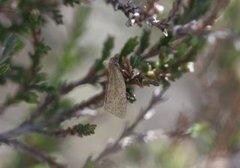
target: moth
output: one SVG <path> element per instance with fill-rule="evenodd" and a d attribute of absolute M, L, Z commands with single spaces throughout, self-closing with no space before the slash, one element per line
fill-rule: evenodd
<path fill-rule="evenodd" d="M 124 118 L 126 116 L 127 108 L 127 107 L 126 86 L 124 78 L 120 70 L 120 68 L 118 62 L 118 56 L 115 56 L 111 58 L 108 65 L 108 84 L 105 96 L 104 107 L 105 111 L 106 111 L 120 118 Z"/>

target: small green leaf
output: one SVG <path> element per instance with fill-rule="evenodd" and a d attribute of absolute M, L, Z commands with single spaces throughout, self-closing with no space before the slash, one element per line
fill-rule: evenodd
<path fill-rule="evenodd" d="M 81 0 L 65 0 L 63 1 L 64 5 L 73 7 L 75 4 L 80 4 Z"/>
<path fill-rule="evenodd" d="M 169 34 L 167 37 L 165 36 L 161 38 L 160 39 L 158 48 L 162 47 L 163 46 L 168 46 L 170 42 L 172 39 L 172 34 Z"/>
<path fill-rule="evenodd" d="M 130 57 L 130 62 L 132 67 L 135 68 L 141 63 L 141 60 L 138 56 L 134 55 Z"/>
<path fill-rule="evenodd" d="M 37 94 L 33 92 L 28 92 L 30 93 L 26 93 L 20 96 L 20 98 L 21 98 L 27 102 L 28 103 L 33 103 L 31 104 L 38 103 L 38 95 Z"/>
<path fill-rule="evenodd" d="M 173 69 L 171 73 L 171 77 L 168 78 L 173 81 L 181 77 L 183 73 L 182 71 L 178 69 L 178 67 L 174 69 Z"/>
<path fill-rule="evenodd" d="M 63 16 L 59 10 L 60 9 L 54 9 L 52 10 L 53 16 L 53 20 L 54 20 L 56 24 L 63 24 Z"/>
<path fill-rule="evenodd" d="M 36 55 L 44 55 L 48 53 L 50 49 L 51 50 L 52 49 L 43 42 L 40 42 L 37 47 L 37 48 L 35 52 Z"/>
<path fill-rule="evenodd" d="M 147 30 L 144 30 L 140 39 L 140 44 L 138 50 L 140 53 L 143 53 L 148 46 L 149 46 L 149 42 L 151 31 Z"/>
<path fill-rule="evenodd" d="M 32 167 L 33 168 L 48 168 L 48 166 L 44 164 L 37 164 Z"/>
<path fill-rule="evenodd" d="M 10 69 L 10 68 L 9 64 L 2 64 L 4 65 L 0 65 L 0 77 L 7 73 Z"/>
<path fill-rule="evenodd" d="M 95 133 L 95 129 L 97 126 L 98 125 L 92 124 L 88 124 L 82 125 L 84 124 L 79 124 L 75 126 L 79 135 L 82 135 L 87 136 Z"/>
<path fill-rule="evenodd" d="M 101 59 L 97 59 L 95 62 L 96 71 L 98 71 L 104 68 L 104 65 L 102 60 Z"/>
<path fill-rule="evenodd" d="M 0 64 L 2 64 L 8 60 L 10 59 L 10 58 L 14 53 L 15 52 L 23 47 L 23 44 L 19 37 L 15 34 L 10 34 L 6 39 L 3 44 L 3 50 L 1 55 L 0 56 Z"/>
<path fill-rule="evenodd" d="M 149 69 L 149 67 L 147 63 L 142 61 L 140 57 L 135 55 L 134 55 L 130 57 L 130 61 L 131 65 L 133 68 L 137 68 L 143 72 L 147 72 Z"/>
<path fill-rule="evenodd" d="M 191 136 L 195 138 L 199 136 L 200 134 L 204 133 L 209 130 L 209 125 L 206 123 L 195 123 L 192 127 L 188 129 L 187 133 L 191 135 Z"/>
<path fill-rule="evenodd" d="M 180 45 L 176 54 L 174 55 L 178 58 L 183 58 L 183 57 L 188 49 L 188 48 L 187 44 L 184 43 Z"/>
<path fill-rule="evenodd" d="M 48 76 L 44 73 L 40 73 L 38 74 L 32 79 L 31 84 L 39 83 L 45 81 L 46 81 L 47 77 Z"/>
<path fill-rule="evenodd" d="M 111 52 L 112 48 L 113 50 L 114 44 L 114 38 L 111 36 L 109 36 L 104 43 L 104 46 L 102 52 L 102 58 L 101 56 L 102 60 L 105 60 L 110 56 Z"/>
<path fill-rule="evenodd" d="M 101 58 L 96 60 L 95 63 L 96 70 L 98 71 L 104 68 L 104 66 L 103 62 L 109 57 L 114 46 L 114 38 L 111 36 L 109 36 L 104 43 L 103 50 L 102 49 L 102 54 Z"/>
<path fill-rule="evenodd" d="M 48 84 L 43 82 L 43 83 L 38 84 L 31 86 L 34 90 L 36 90 L 40 92 L 45 92 L 50 93 L 54 91 L 55 91 L 55 87 L 51 86 Z"/>
<path fill-rule="evenodd" d="M 135 48 L 138 44 L 138 38 L 136 37 L 132 37 L 134 38 L 130 38 L 125 44 L 121 51 L 119 56 L 121 57 L 125 57 L 127 56 L 134 51 Z"/>
<path fill-rule="evenodd" d="M 216 137 L 216 133 L 214 129 L 212 129 L 208 123 L 204 123 L 204 122 L 202 123 L 196 123 L 192 125 L 193 126 L 189 128 L 186 133 L 196 140 L 199 143 L 204 145 L 202 150 L 204 150 L 204 148 L 207 148 L 208 151 L 212 146 L 214 144 L 214 140 Z"/>
<path fill-rule="evenodd" d="M 26 76 L 26 72 L 25 68 L 21 65 L 20 65 L 14 64 L 16 65 L 11 65 L 10 70 L 11 68 L 11 73 L 9 73 L 9 80 L 10 78 L 13 82 L 20 83 L 24 81 Z"/>
<path fill-rule="evenodd" d="M 95 168 L 94 162 L 90 160 L 89 162 L 88 160 L 87 167 L 88 168 Z"/>

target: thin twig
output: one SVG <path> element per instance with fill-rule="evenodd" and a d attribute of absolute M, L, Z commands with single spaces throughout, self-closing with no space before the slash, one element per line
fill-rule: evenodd
<path fill-rule="evenodd" d="M 14 95 L 9 98 L 9 99 L 13 99 L 18 97 L 22 95 L 25 92 L 29 92 L 27 91 L 31 90 L 31 87 L 29 87 L 29 81 L 31 81 L 35 76 L 38 73 L 39 69 L 39 60 L 34 62 L 36 62 L 38 62 L 34 64 L 33 58 L 32 60 L 31 58 L 31 66 L 26 70 L 27 72 L 27 76 L 25 80 L 18 86 L 17 90 Z M 32 43 L 33 49 L 34 47 L 34 52 L 36 52 L 38 46 L 41 42 L 41 29 L 39 28 L 35 28 L 37 29 L 33 29 L 31 33 Z M 1 115 L 6 111 L 9 106 L 15 103 L 14 101 L 9 103 L 7 99 L 1 106 L 0 104 L 0 115 Z M 36 59 L 41 59 L 39 58 L 43 55 L 36 55 L 39 56 L 34 58 Z"/>
<path fill-rule="evenodd" d="M 79 110 L 83 110 L 85 108 L 90 107 L 95 108 L 93 107 L 98 107 L 101 102 L 103 102 L 103 97 L 104 99 L 105 92 L 102 92 L 100 93 L 96 95 L 95 95 L 88 100 L 87 101 L 83 101 L 82 103 L 77 104 L 71 108 L 65 111 L 57 113 L 48 121 L 49 125 L 51 123 L 59 123 L 67 119 L 68 118 L 73 117 L 77 111 L 78 112 Z"/>
<path fill-rule="evenodd" d="M 154 5 L 155 4 L 157 0 L 148 1 L 148 6 L 146 7 L 138 5 L 132 2 L 124 4 L 122 3 L 118 0 L 106 0 L 104 1 L 108 4 L 111 4 L 115 10 L 118 10 L 122 11 L 129 20 L 133 19 L 131 16 L 132 13 L 133 15 L 136 11 L 139 15 L 139 17 L 138 18 L 134 18 L 137 24 L 140 26 L 143 25 L 140 23 L 144 21 L 151 24 L 148 24 L 156 27 L 163 31 L 169 28 L 170 24 L 174 19 L 179 12 L 180 8 L 182 4 L 183 0 L 175 0 L 169 13 L 168 16 L 160 21 L 154 21 L 154 19 L 148 19 L 151 17 L 156 18 L 152 16 L 157 13 L 158 13 L 155 8 Z"/>
<path fill-rule="evenodd" d="M 156 27 L 162 30 L 166 29 L 171 30 L 176 34 L 182 34 L 180 35 L 187 34 L 191 34 L 198 35 L 202 33 L 206 30 L 207 25 L 212 25 L 218 16 L 221 11 L 227 7 L 230 1 L 228 0 L 217 0 L 213 1 L 211 9 L 209 10 L 207 14 L 202 17 L 197 21 L 193 22 L 192 21 L 183 25 L 174 25 L 173 23 L 171 27 L 170 24 L 172 22 L 179 12 L 180 8 L 182 5 L 182 0 L 175 0 L 169 13 L 168 16 L 160 21 L 155 22 L 151 22 L 151 25 Z M 123 12 L 130 20 L 130 16 L 134 13 L 135 9 L 138 5 L 136 4 L 131 3 L 131 5 L 125 5 L 119 2 L 119 0 L 105 0 L 107 4 L 111 4 L 114 8 L 115 10 L 119 10 Z M 149 17 L 150 17 L 149 11 L 144 10 L 140 10 L 144 8 L 143 7 L 138 10 L 137 10 L 140 16 L 144 16 L 140 19 L 140 22 L 145 21 Z M 139 25 L 139 18 L 136 23 Z"/>
<path fill-rule="evenodd" d="M 174 25 L 173 28 L 172 28 L 175 34 L 193 34 L 198 35 L 202 34 L 205 30 L 207 26 L 212 25 L 222 10 L 226 8 L 228 5 L 230 1 L 228 0 L 216 0 L 212 2 L 212 6 L 211 8 L 206 15 L 205 15 L 197 21 L 193 22 L 192 21 L 183 25 Z"/>
<path fill-rule="evenodd" d="M 103 100 L 104 92 L 100 92 L 102 93 L 96 95 L 92 97 L 88 100 L 76 105 L 73 107 L 65 111 L 60 111 L 55 113 L 55 115 L 47 120 L 37 124 L 24 122 L 26 123 L 25 124 L 21 124 L 17 127 L 13 129 L 6 132 L 0 134 L 0 142 L 6 140 L 11 139 L 9 138 L 14 138 L 20 135 L 29 134 L 27 133 L 35 132 L 39 133 L 39 130 L 45 130 L 43 129 L 54 123 L 55 124 L 59 124 L 59 123 L 67 118 L 69 118 L 74 115 L 75 112 L 90 106 L 95 106 L 101 102 Z"/>
<path fill-rule="evenodd" d="M 130 135 L 134 132 L 134 130 L 144 119 L 144 117 L 149 110 L 151 110 L 155 105 L 163 100 L 163 96 L 165 92 L 166 92 L 168 88 L 164 88 L 159 94 L 154 93 L 147 107 L 141 110 L 140 114 L 138 116 L 132 124 L 123 130 L 123 131 L 119 137 L 115 142 L 115 143 L 110 146 L 108 146 L 98 155 L 99 156 L 92 161 L 95 163 L 99 162 L 102 158 L 108 155 L 116 152 L 120 150 L 121 149 L 120 142 L 121 140 Z M 90 160 L 88 159 L 87 159 L 83 167 L 84 168 L 86 168 L 87 162 Z"/>
<path fill-rule="evenodd" d="M 24 144 L 23 143 L 16 140 L 6 140 L 1 142 L 4 143 L 10 146 L 12 146 L 17 149 L 21 151 L 29 154 L 38 160 L 46 163 L 52 168 L 65 168 L 67 167 L 58 163 L 51 157 L 44 154 L 38 150 Z"/>
<path fill-rule="evenodd" d="M 93 72 L 94 66 L 92 66 L 92 67 L 85 77 L 80 80 L 73 82 L 67 84 L 62 86 L 60 89 L 60 95 L 63 95 L 68 93 L 74 89 L 75 88 L 81 85 L 86 84 L 93 84 L 102 76 L 97 76 L 95 70 Z M 38 107 L 35 112 L 32 113 L 32 114 L 27 121 L 26 121 L 22 124 L 31 123 L 33 122 L 46 111 L 48 107 L 56 101 L 57 101 L 57 99 L 56 95 L 50 94 L 48 95 L 47 95 L 44 101 Z"/>

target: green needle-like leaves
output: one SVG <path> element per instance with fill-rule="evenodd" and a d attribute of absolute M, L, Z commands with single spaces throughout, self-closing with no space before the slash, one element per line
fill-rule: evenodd
<path fill-rule="evenodd" d="M 134 38 L 130 38 L 125 44 L 121 51 L 119 56 L 121 57 L 125 57 L 127 56 L 134 51 L 135 48 L 138 44 L 138 38 L 136 37 L 132 37 Z"/>
<path fill-rule="evenodd" d="M 2 64 L 9 60 L 10 58 L 14 53 L 15 52 L 23 47 L 23 44 L 19 37 L 15 34 L 10 34 L 6 39 L 3 44 L 2 50 L 3 50 L 1 55 L 0 53 L 0 64 Z"/>

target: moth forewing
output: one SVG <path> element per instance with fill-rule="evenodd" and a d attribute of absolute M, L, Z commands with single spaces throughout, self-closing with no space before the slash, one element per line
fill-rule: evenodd
<path fill-rule="evenodd" d="M 105 97 L 104 108 L 106 111 L 111 113 L 120 118 L 124 118 L 126 116 L 127 108 L 126 88 L 125 82 L 121 72 L 120 71 L 116 64 L 116 57 L 114 57 L 110 59 L 108 67 L 108 84 Z"/>

